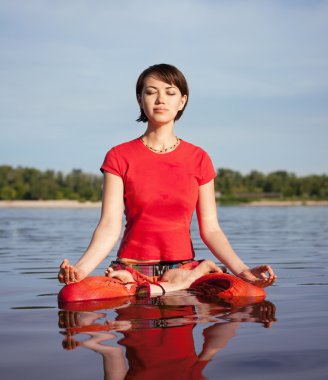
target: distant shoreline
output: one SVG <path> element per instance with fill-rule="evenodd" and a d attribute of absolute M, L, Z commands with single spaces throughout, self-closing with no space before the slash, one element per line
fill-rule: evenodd
<path fill-rule="evenodd" d="M 17 200 L 13 201 L 0 201 L 0 208 L 46 208 L 89 208 L 89 209 L 101 207 L 101 202 L 89 202 L 91 201 L 82 202 L 71 200 Z M 313 201 L 309 200 L 301 201 L 289 201 L 267 200 L 259 200 L 261 201 L 256 201 L 245 203 L 236 204 L 236 206 L 241 206 L 245 207 L 249 206 L 256 207 L 265 207 L 276 206 L 280 207 L 293 206 L 328 206 L 328 201 Z"/>
<path fill-rule="evenodd" d="M 13 201 L 0 201 L 0 208 L 101 208 L 101 202 L 89 202 L 91 201 L 81 202 L 73 200 L 15 200 Z"/>
<path fill-rule="evenodd" d="M 269 200 L 260 200 L 258 201 L 254 201 L 247 203 L 242 204 L 242 205 L 247 206 L 255 206 L 253 207 L 262 206 L 283 206 L 281 207 L 288 206 L 328 206 L 328 201 L 326 200 L 319 201 L 305 200 L 289 201 Z"/>

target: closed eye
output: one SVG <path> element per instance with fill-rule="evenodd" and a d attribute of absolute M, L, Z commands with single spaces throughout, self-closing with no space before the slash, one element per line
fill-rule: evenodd
<path fill-rule="evenodd" d="M 152 95 L 158 93 L 156 91 L 152 91 L 148 90 L 144 93 L 147 95 Z"/>

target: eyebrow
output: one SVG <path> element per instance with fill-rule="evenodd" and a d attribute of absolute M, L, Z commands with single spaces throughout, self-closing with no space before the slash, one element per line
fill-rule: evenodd
<path fill-rule="evenodd" d="M 170 86 L 164 88 L 167 89 L 177 89 L 177 87 L 175 86 L 170 85 Z M 147 89 L 148 88 L 158 89 L 156 88 L 158 87 L 154 86 L 149 85 L 149 86 L 144 87 Z"/>

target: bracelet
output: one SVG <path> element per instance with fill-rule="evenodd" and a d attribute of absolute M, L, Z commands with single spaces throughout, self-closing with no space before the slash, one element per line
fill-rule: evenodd
<path fill-rule="evenodd" d="M 156 285 L 159 286 L 162 290 L 162 295 L 165 295 L 166 292 L 164 288 L 161 284 L 157 283 L 152 285 Z"/>

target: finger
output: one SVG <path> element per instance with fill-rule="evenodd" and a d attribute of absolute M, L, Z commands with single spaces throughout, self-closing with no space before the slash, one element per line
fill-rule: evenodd
<path fill-rule="evenodd" d="M 65 275 L 64 274 L 67 260 L 65 258 L 64 260 L 60 265 L 60 269 L 57 276 L 58 280 L 60 283 L 64 283 L 65 281 L 65 277 L 64 279 Z"/>
<path fill-rule="evenodd" d="M 261 268 L 263 272 L 263 273 L 267 274 L 270 279 L 276 278 L 276 277 L 272 269 L 269 265 L 264 265 L 262 266 L 261 267 Z"/>
<path fill-rule="evenodd" d="M 74 312 L 74 326 L 80 326 L 81 322 L 80 324 L 79 315 L 79 314 L 78 312 Z"/>
<path fill-rule="evenodd" d="M 273 276 L 269 278 L 268 285 L 268 286 L 271 285 L 276 281 L 277 277 L 278 276 L 274 275 Z"/>
<path fill-rule="evenodd" d="M 58 327 L 61 328 L 65 328 L 65 311 L 59 311 L 58 314 Z"/>
<path fill-rule="evenodd" d="M 59 272 L 58 275 L 58 279 L 60 283 L 63 283 L 64 281 L 64 276 L 62 272 Z"/>
<path fill-rule="evenodd" d="M 262 265 L 255 268 L 254 269 L 258 270 L 261 277 L 261 278 L 266 279 L 273 279 L 275 275 L 272 269 L 269 265 Z"/>
<path fill-rule="evenodd" d="M 254 285 L 255 285 L 259 287 L 263 288 L 268 286 L 268 280 L 266 279 L 260 279 L 256 281 L 255 280 Z"/>
<path fill-rule="evenodd" d="M 67 266 L 70 265 L 68 259 L 64 259 L 61 264 L 60 267 L 62 269 L 63 269 Z"/>
<path fill-rule="evenodd" d="M 64 274 L 65 284 L 67 284 L 71 283 L 70 276 L 70 266 L 66 266 L 64 270 Z"/>
<path fill-rule="evenodd" d="M 261 272 L 260 275 L 263 280 L 267 280 L 268 278 L 266 274 L 266 272 Z"/>
<path fill-rule="evenodd" d="M 275 313 L 275 306 L 271 303 L 268 301 L 265 302 L 266 312 L 267 310 L 266 317 L 266 322 L 264 326 L 267 328 L 271 328 L 274 321 L 275 322 L 276 322 Z"/>
<path fill-rule="evenodd" d="M 62 283 L 63 281 L 66 285 L 67 284 L 66 277 L 67 277 L 66 273 L 66 269 L 64 268 L 63 267 L 61 275 L 62 279 Z"/>
<path fill-rule="evenodd" d="M 69 320 L 69 325 L 70 327 L 74 327 L 76 326 L 75 321 L 75 312 L 73 311 L 74 312 L 69 312 L 68 318 Z"/>
<path fill-rule="evenodd" d="M 275 281 L 275 279 L 270 277 L 268 280 L 268 286 L 273 284 Z"/>
<path fill-rule="evenodd" d="M 75 270 L 73 266 L 70 266 L 69 269 L 69 278 L 70 282 L 74 282 L 76 281 L 75 274 Z"/>
<path fill-rule="evenodd" d="M 273 284 L 274 280 L 273 276 L 272 278 L 271 276 L 268 281 L 268 286 Z"/>
<path fill-rule="evenodd" d="M 272 266 L 266 265 L 266 270 L 268 273 L 270 278 L 273 278 L 275 276 L 274 272 L 271 267 Z"/>
<path fill-rule="evenodd" d="M 262 287 L 267 287 L 272 285 L 275 281 L 275 279 L 268 279 L 265 281 L 263 281 L 263 283 Z"/>
<path fill-rule="evenodd" d="M 65 320 L 64 324 L 65 322 L 65 327 L 68 328 L 70 327 L 70 312 L 68 312 L 70 311 L 66 312 L 64 318 L 65 316 Z"/>

